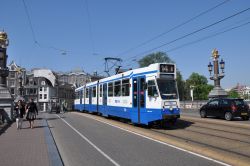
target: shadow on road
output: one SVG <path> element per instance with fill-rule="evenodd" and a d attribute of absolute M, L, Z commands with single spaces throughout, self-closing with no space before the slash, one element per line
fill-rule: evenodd
<path fill-rule="evenodd" d="M 169 122 L 163 122 L 156 124 L 152 125 L 151 128 L 154 129 L 172 130 L 184 129 L 192 125 L 193 124 L 195 123 L 188 121 L 180 119 L 178 119 L 177 122 L 173 123 Z"/>

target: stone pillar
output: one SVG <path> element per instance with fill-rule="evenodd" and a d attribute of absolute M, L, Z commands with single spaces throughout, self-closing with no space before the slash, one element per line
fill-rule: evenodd
<path fill-rule="evenodd" d="M 218 63 L 219 56 L 218 52 L 215 48 L 212 53 L 213 63 L 213 65 L 211 65 L 211 63 L 208 65 L 210 74 L 210 76 L 213 69 L 214 73 L 213 76 L 210 77 L 211 80 L 214 80 L 214 87 L 211 91 L 208 96 L 210 98 L 216 98 L 227 97 L 227 92 L 223 89 L 222 89 L 220 85 L 220 81 L 224 76 L 224 65 L 225 63 L 222 59 L 220 63 L 222 72 L 219 72 L 219 61 Z M 212 66 L 214 67 L 212 70 Z"/>
<path fill-rule="evenodd" d="M 0 111 L 5 120 L 5 122 L 9 122 L 13 120 L 14 116 L 13 115 L 13 98 L 12 98 L 8 88 L 7 87 L 6 77 L 8 76 L 9 72 L 8 68 L 7 67 L 7 57 L 8 57 L 6 52 L 8 44 L 9 44 L 7 34 L 8 33 L 0 31 Z"/>

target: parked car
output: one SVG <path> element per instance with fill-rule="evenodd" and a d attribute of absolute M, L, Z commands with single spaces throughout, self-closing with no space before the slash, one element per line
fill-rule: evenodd
<path fill-rule="evenodd" d="M 240 117 L 244 120 L 249 120 L 249 106 L 245 103 L 243 99 L 239 99 L 223 98 L 216 98 L 218 99 L 213 99 L 208 102 L 207 104 L 203 105 L 200 109 L 200 114 L 201 118 L 205 118 L 209 116 L 220 117 L 224 118 L 229 121 L 233 119 L 235 117 Z"/>

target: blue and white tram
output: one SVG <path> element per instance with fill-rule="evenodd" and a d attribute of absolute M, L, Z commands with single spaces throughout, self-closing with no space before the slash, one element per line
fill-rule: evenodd
<path fill-rule="evenodd" d="M 147 125 L 152 122 L 167 120 L 175 121 L 176 119 L 180 117 L 179 100 L 176 79 L 176 65 L 168 63 L 156 63 L 143 68 L 136 69 L 108 77 L 94 82 L 88 83 L 84 86 L 80 87 L 76 89 L 75 110 L 82 111 L 84 110 L 89 112 L 98 113 L 104 116 L 114 116 L 129 119 L 134 123 Z"/>

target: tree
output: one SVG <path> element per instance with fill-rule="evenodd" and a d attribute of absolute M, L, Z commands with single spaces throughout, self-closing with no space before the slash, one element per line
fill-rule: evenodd
<path fill-rule="evenodd" d="M 175 63 L 174 61 L 170 59 L 166 53 L 162 52 L 158 52 L 156 53 L 152 53 L 147 55 L 138 61 L 139 65 L 139 67 L 145 67 L 151 65 L 149 64 L 158 63 Z"/>
<path fill-rule="evenodd" d="M 240 95 L 239 94 L 236 90 L 232 89 L 234 90 L 230 90 L 228 94 L 228 97 L 233 98 L 240 98 Z"/>
<path fill-rule="evenodd" d="M 186 81 L 186 88 L 189 92 L 192 85 L 192 87 L 194 87 L 193 95 L 195 100 L 207 100 L 209 92 L 213 89 L 213 86 L 208 84 L 207 85 L 208 81 L 206 77 L 197 73 L 192 73 L 188 79 Z"/>
<path fill-rule="evenodd" d="M 187 93 L 185 86 L 185 81 L 183 79 L 181 74 L 179 70 L 177 70 L 177 80 L 176 78 L 177 84 L 179 95 L 179 97 L 181 101 L 186 99 Z"/>
<path fill-rule="evenodd" d="M 167 54 L 163 52 L 158 52 L 156 53 L 152 53 L 148 55 L 147 55 L 138 61 L 140 67 L 145 67 L 151 65 L 149 64 L 158 63 L 176 63 L 170 58 L 169 58 Z M 182 76 L 179 70 L 177 68 L 177 83 L 179 94 L 180 100 L 183 100 L 185 95 L 185 83 L 182 78 Z"/>

